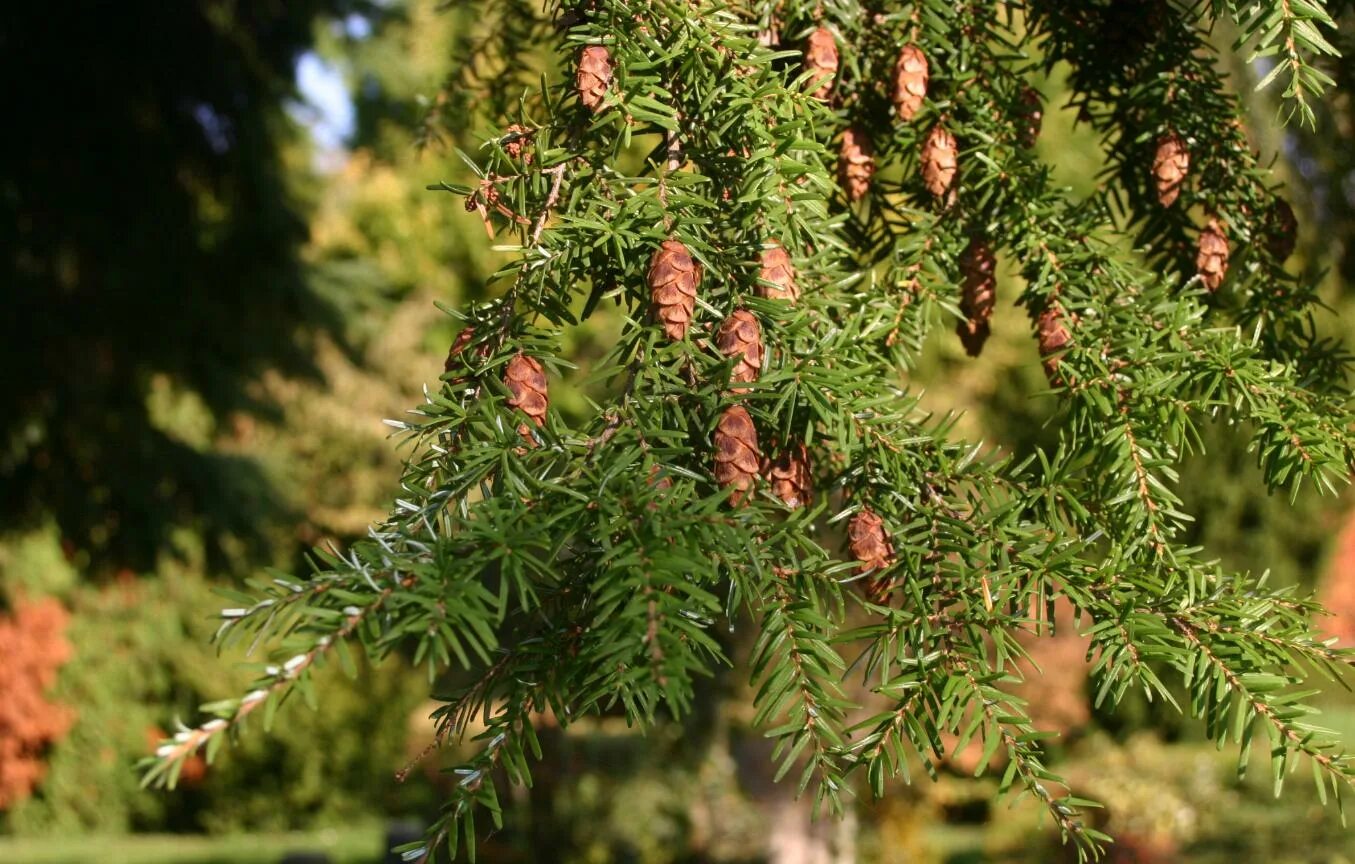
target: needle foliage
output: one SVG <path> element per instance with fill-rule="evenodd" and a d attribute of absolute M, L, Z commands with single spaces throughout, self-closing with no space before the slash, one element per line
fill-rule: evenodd
<path fill-rule="evenodd" d="M 203 748 L 210 758 L 249 716 L 268 724 L 289 693 L 309 698 L 316 664 L 409 651 L 434 680 L 453 667 L 469 677 L 435 715 L 442 744 L 472 732 L 477 748 L 426 841 L 405 850 L 409 861 L 475 850 L 477 832 L 499 824 L 505 785 L 528 784 L 540 749 L 532 721 L 547 711 L 561 724 L 612 711 L 641 727 L 690 712 L 700 679 L 730 658 L 721 630 L 751 620 L 759 633 L 748 662 L 758 717 L 786 779 L 833 811 L 977 740 L 1007 794 L 1034 798 L 1083 857 L 1097 857 L 1106 840 L 1042 755 L 1046 737 L 1009 689 L 1024 651 L 1017 634 L 1051 632 L 1055 599 L 1070 601 L 1091 641 L 1095 700 L 1112 706 L 1132 690 L 1171 703 L 1247 756 L 1255 739 L 1270 750 L 1275 789 L 1302 765 L 1325 798 L 1341 798 L 1355 764 L 1308 703 L 1321 681 L 1339 681 L 1348 656 L 1314 634 L 1312 600 L 1216 565 L 1185 544 L 1176 467 L 1203 447 L 1202 425 L 1220 422 L 1246 438 L 1271 489 L 1336 488 L 1349 477 L 1354 445 L 1345 351 L 1316 335 L 1314 290 L 1285 271 L 1285 224 L 1273 179 L 1252 151 L 1208 31 L 1229 15 L 1259 54 L 1277 58 L 1288 104 L 1305 119 L 1324 82 L 1309 59 L 1328 50 L 1322 4 L 1301 0 L 1249 3 L 1077 2 L 594 0 L 585 4 L 484 4 L 487 38 L 471 38 L 451 95 L 494 108 L 493 129 L 465 158 L 478 182 L 438 186 L 480 213 L 513 257 L 491 280 L 487 302 L 452 312 L 466 323 L 441 381 L 397 428 L 409 445 L 402 492 L 387 518 L 346 551 L 317 552 L 313 574 L 264 578 L 223 613 L 220 641 L 268 643 L 278 652 L 250 694 L 204 708 L 210 719 L 164 743 L 146 779 L 171 785 L 185 757 Z M 953 420 L 923 413 L 907 373 L 932 332 L 977 326 L 991 291 L 975 248 L 994 250 L 1014 273 L 1050 378 L 1057 442 L 1020 461 L 953 433 Z M 1108 167 L 1095 194 L 1079 199 L 1056 187 L 1035 148 L 1041 79 L 1066 63 L 1075 109 L 1101 135 Z M 601 312 L 621 319 L 618 338 L 584 383 L 564 348 L 570 329 Z M 654 285 L 662 243 L 678 241 L 700 273 L 691 303 Z M 925 100 L 903 121 L 893 87 L 905 44 L 926 56 Z M 588 410 L 570 417 L 531 399 L 566 380 L 593 394 Z M 763 256 L 777 245 L 789 254 L 796 291 L 774 283 Z M 766 459 L 748 494 L 728 479 L 750 448 Z M 726 353 L 722 323 L 740 310 L 740 347 L 760 339 L 760 354 Z M 523 86 L 543 45 L 561 70 Z M 1179 192 L 1164 204 L 1161 172 L 1175 170 Z M 772 483 L 777 465 L 811 482 Z M 1161 157 L 1167 139 L 1188 168 Z M 664 325 L 688 308 L 690 327 Z"/>

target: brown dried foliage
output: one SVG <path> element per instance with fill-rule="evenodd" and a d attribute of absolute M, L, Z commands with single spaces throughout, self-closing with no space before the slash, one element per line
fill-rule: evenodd
<path fill-rule="evenodd" d="M 5 810 L 29 796 L 42 780 L 46 770 L 44 750 L 65 735 L 74 719 L 72 710 L 49 700 L 48 693 L 54 685 L 60 668 L 71 658 L 73 650 L 64 633 L 70 616 L 58 601 L 49 598 L 35 601 L 19 600 L 9 616 L 0 617 L 0 783 L 0 810 Z"/>
<path fill-rule="evenodd" d="M 714 432 L 715 458 L 715 479 L 722 488 L 734 488 L 729 501 L 737 507 L 745 502 L 755 486 L 760 466 L 760 457 L 756 427 L 747 410 L 741 406 L 731 406 L 721 416 Z"/>
<path fill-rule="evenodd" d="M 692 257 L 687 247 L 677 240 L 664 240 L 652 257 L 647 278 L 651 294 L 651 305 L 654 315 L 662 323 L 666 336 L 675 341 L 683 339 L 694 316 L 695 300 L 702 274 L 700 266 Z"/>

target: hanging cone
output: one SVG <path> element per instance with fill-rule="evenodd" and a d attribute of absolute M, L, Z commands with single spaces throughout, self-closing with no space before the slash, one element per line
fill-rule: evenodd
<path fill-rule="evenodd" d="M 514 160 L 522 159 L 524 166 L 531 166 L 533 158 L 529 148 L 533 141 L 535 132 L 528 127 L 518 124 L 508 126 L 502 144 L 505 153 Z"/>
<path fill-rule="evenodd" d="M 651 304 L 654 315 L 663 325 L 666 336 L 675 341 L 683 339 L 694 315 L 695 300 L 701 277 L 701 268 L 681 242 L 670 239 L 664 241 L 651 259 L 648 275 L 648 283 L 651 293 Z"/>
<path fill-rule="evenodd" d="M 924 183 L 929 191 L 937 197 L 943 197 L 951 189 L 958 166 L 958 144 L 953 135 L 938 123 L 930 132 L 924 142 L 921 154 L 921 167 Z"/>
<path fill-rule="evenodd" d="M 576 87 L 582 104 L 592 112 L 597 113 L 603 108 L 605 96 L 613 79 L 613 70 L 609 52 L 605 47 L 597 45 L 585 46 L 581 53 L 576 74 Z"/>
<path fill-rule="evenodd" d="M 769 299 L 783 299 L 793 302 L 799 298 L 800 290 L 796 281 L 796 274 L 790 256 L 780 244 L 773 241 L 772 245 L 765 247 L 761 254 L 758 292 L 760 296 Z"/>
<path fill-rule="evenodd" d="M 714 435 L 715 453 L 715 479 L 722 488 L 733 487 L 735 491 L 731 494 L 730 503 L 736 506 L 741 505 L 751 493 L 757 479 L 760 459 L 756 429 L 753 421 L 746 409 L 741 406 L 734 406 L 727 409 L 719 419 Z"/>
<path fill-rule="evenodd" d="M 839 65 L 839 54 L 834 35 L 827 27 L 820 26 L 809 36 L 804 52 L 804 65 L 810 76 L 811 96 L 820 99 L 826 99 L 830 94 Z"/>
<path fill-rule="evenodd" d="M 1061 359 L 1058 355 L 1071 343 L 1071 334 L 1065 323 L 1065 316 L 1061 305 L 1055 300 L 1051 299 L 1038 317 L 1036 323 L 1039 351 L 1043 361 L 1042 365 L 1051 386 L 1061 386 L 1063 382 L 1058 372 Z"/>
<path fill-rule="evenodd" d="M 760 326 L 756 317 L 748 310 L 740 309 L 732 313 L 721 325 L 716 336 L 717 347 L 724 355 L 737 358 L 732 370 L 730 380 L 737 383 L 749 383 L 757 380 L 760 374 L 764 350 Z M 733 387 L 732 393 L 746 392 L 749 388 Z"/>
<path fill-rule="evenodd" d="M 1277 197 L 1268 214 L 1267 235 L 1266 247 L 1277 261 L 1284 262 L 1293 254 L 1296 244 L 1298 225 L 1293 208 L 1285 199 Z"/>
<path fill-rule="evenodd" d="M 882 519 L 874 511 L 864 508 L 853 516 L 848 526 L 849 551 L 860 564 L 860 572 L 877 574 L 866 586 L 867 598 L 876 603 L 885 603 L 893 581 L 882 573 L 894 562 L 894 551 Z"/>
<path fill-rule="evenodd" d="M 902 49 L 894 67 L 894 79 L 893 102 L 899 119 L 904 122 L 910 122 L 923 105 L 927 93 L 929 78 L 929 65 L 926 57 L 916 45 L 909 44 Z"/>
<path fill-rule="evenodd" d="M 458 333 L 449 349 L 444 365 L 444 374 L 460 373 L 446 379 L 449 386 L 455 388 L 463 386 L 473 377 L 465 372 L 467 364 L 462 356 L 464 352 L 474 339 L 475 335 L 474 328 L 468 326 Z M 473 356 L 482 362 L 490 356 L 491 351 L 489 344 L 483 344 L 474 350 Z"/>
<path fill-rule="evenodd" d="M 982 238 L 972 238 L 961 259 L 963 277 L 961 310 L 967 318 L 957 324 L 957 333 L 967 353 L 973 358 L 979 355 L 989 335 L 991 318 L 994 306 L 996 281 L 995 272 L 996 259 L 991 247 Z"/>
<path fill-rule="evenodd" d="M 672 478 L 668 473 L 664 472 L 658 464 L 652 464 L 649 473 L 650 484 L 653 488 L 660 491 L 666 491 L 672 488 L 673 484 Z"/>
<path fill-rule="evenodd" d="M 1177 199 L 1188 174 L 1190 163 L 1190 157 L 1185 140 L 1173 132 L 1160 138 L 1157 144 L 1152 170 L 1159 202 L 1164 207 L 1171 207 Z"/>
<path fill-rule="evenodd" d="M 801 442 L 781 449 L 777 458 L 766 462 L 763 473 L 769 484 L 774 495 L 792 509 L 807 506 L 812 494 L 812 478 L 807 448 Z"/>
<path fill-rule="evenodd" d="M 449 374 L 460 365 L 459 360 L 461 354 L 474 338 L 475 332 L 473 327 L 468 326 L 459 332 L 451 345 L 444 364 L 444 373 Z M 460 381 L 465 379 L 454 379 Z"/>
<path fill-rule="evenodd" d="M 546 373 L 540 362 L 526 354 L 518 354 L 509 360 L 504 372 L 504 382 L 510 392 L 510 396 L 506 401 L 507 405 L 522 412 L 538 427 L 543 426 L 548 406 L 548 386 Z M 521 436 L 529 442 L 533 440 L 528 424 L 520 424 L 517 430 Z"/>
<path fill-rule="evenodd" d="M 849 201 L 854 202 L 861 200 L 869 190 L 872 177 L 876 169 L 872 146 L 864 131 L 856 127 L 850 127 L 843 134 L 839 164 L 839 183 L 846 191 Z"/>
<path fill-rule="evenodd" d="M 1196 266 L 1198 274 L 1206 289 L 1212 293 L 1217 291 L 1227 274 L 1229 255 L 1229 246 L 1221 224 L 1217 218 L 1210 217 L 1209 221 L 1198 237 Z"/>
<path fill-rule="evenodd" d="M 1041 130 L 1043 112 L 1041 94 L 1033 88 L 1027 87 L 1022 91 L 1021 102 L 1024 109 L 1018 125 L 1018 133 L 1021 145 L 1028 149 L 1034 147 Z"/>

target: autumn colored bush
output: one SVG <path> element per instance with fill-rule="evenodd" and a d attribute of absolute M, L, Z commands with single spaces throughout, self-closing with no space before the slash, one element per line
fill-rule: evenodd
<path fill-rule="evenodd" d="M 0 810 L 6 809 L 30 795 L 45 773 L 44 750 L 64 735 L 74 719 L 73 710 L 48 698 L 59 670 L 71 658 L 72 648 L 65 636 L 69 615 L 58 600 L 44 599 L 18 602 L 8 616 L 0 617 L 0 688 L 5 697 L 0 700 Z"/>

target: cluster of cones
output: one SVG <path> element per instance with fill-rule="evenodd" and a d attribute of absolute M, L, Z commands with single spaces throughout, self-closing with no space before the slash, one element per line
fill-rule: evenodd
<path fill-rule="evenodd" d="M 1174 206 L 1190 175 L 1191 156 L 1187 141 L 1176 132 L 1170 132 L 1157 139 L 1151 170 L 1151 177 L 1159 204 L 1166 209 Z M 1201 284 L 1211 293 L 1216 292 L 1226 277 L 1229 265 L 1230 247 L 1223 221 L 1212 213 L 1197 236 L 1196 253 L 1196 271 Z M 1293 208 L 1283 199 L 1277 197 L 1264 217 L 1265 247 L 1278 263 L 1285 261 L 1294 251 L 1297 233 L 1297 224 Z"/>

